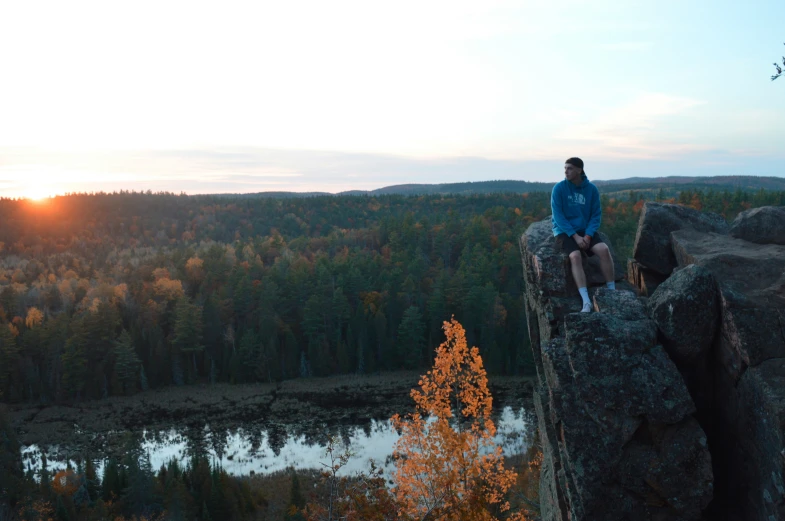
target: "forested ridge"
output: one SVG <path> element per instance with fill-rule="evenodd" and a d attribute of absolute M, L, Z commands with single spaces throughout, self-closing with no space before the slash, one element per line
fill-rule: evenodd
<path fill-rule="evenodd" d="M 531 371 L 523 307 L 518 238 L 529 224 L 550 214 L 548 192 L 447 195 L 322 196 L 307 198 L 237 198 L 124 192 L 109 194 L 74 194 L 40 202 L 0 199 L 0 389 L 3 401 L 69 401 L 132 393 L 148 387 L 218 381 L 247 382 L 430 366 L 443 321 L 453 315 L 464 325 L 469 345 L 477 345 L 491 374 L 523 374 Z M 644 196 L 722 213 L 728 220 L 747 207 L 785 203 L 785 192 L 681 190 L 675 198 L 661 191 L 603 193 L 603 226 L 621 257 L 629 255 Z"/>

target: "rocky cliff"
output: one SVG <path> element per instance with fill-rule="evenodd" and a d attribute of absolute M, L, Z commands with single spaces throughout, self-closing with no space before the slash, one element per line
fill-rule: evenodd
<path fill-rule="evenodd" d="M 627 277 L 630 283 L 620 282 L 617 291 L 606 291 L 597 265 L 585 259 L 591 289 L 595 312 L 583 315 L 566 256 L 554 250 L 549 218 L 531 226 L 521 238 L 529 331 L 537 369 L 535 399 L 544 458 L 541 479 L 541 512 L 543 520 L 785 520 L 785 486 L 782 479 L 785 460 L 785 226 L 781 208 L 764 208 L 742 213 L 730 227 L 721 217 L 674 205 L 648 203 L 642 211 L 633 256 L 624 271 L 615 256 L 617 278 Z"/>

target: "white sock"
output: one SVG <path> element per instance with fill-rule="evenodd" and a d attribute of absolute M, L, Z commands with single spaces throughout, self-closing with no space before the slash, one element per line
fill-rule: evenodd
<path fill-rule="evenodd" d="M 583 301 L 583 304 L 590 304 L 589 294 L 588 293 L 588 289 L 585 287 L 580 287 L 582 288 L 578 288 Z"/>
<path fill-rule="evenodd" d="M 615 290 L 615 281 L 610 281 L 606 282 L 606 287 L 611 290 Z"/>

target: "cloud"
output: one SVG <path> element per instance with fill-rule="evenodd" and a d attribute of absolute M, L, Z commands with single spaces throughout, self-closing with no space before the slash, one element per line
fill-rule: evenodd
<path fill-rule="evenodd" d="M 671 119 L 678 117 L 703 104 L 703 101 L 690 98 L 659 93 L 643 93 L 629 101 L 621 103 L 607 110 L 603 110 L 590 119 L 568 124 L 565 129 L 554 137 L 563 144 L 571 143 L 575 146 L 588 148 L 596 155 L 613 158 L 659 159 L 677 157 L 687 152 L 704 151 L 714 147 L 697 142 L 693 136 L 679 134 L 674 131 Z"/>

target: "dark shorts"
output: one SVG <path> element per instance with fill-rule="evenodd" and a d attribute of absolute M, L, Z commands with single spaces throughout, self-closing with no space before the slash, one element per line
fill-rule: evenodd
<path fill-rule="evenodd" d="M 572 237 L 562 233 L 556 236 L 556 241 L 554 246 L 557 251 L 562 251 L 568 255 L 574 251 L 581 251 L 575 240 Z M 594 254 L 591 250 L 595 245 L 605 242 L 596 234 L 592 237 L 589 248 L 585 252 L 587 256 L 593 256 Z M 583 237 L 585 234 L 581 232 L 577 232 L 579 236 Z"/>

